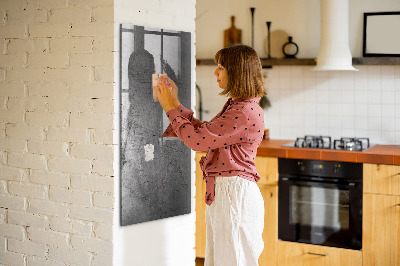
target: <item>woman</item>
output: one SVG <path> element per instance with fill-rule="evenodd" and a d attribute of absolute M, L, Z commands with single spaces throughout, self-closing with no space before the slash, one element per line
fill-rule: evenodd
<path fill-rule="evenodd" d="M 219 95 L 226 95 L 230 97 L 221 111 L 211 121 L 202 122 L 193 117 L 193 111 L 186 109 L 177 98 L 177 89 L 173 81 L 165 77 L 161 78 L 157 86 L 153 88 L 157 94 L 160 104 L 166 113 L 171 123 L 162 137 L 178 136 L 189 148 L 195 151 L 208 151 L 206 156 L 201 158 L 200 165 L 206 185 L 206 250 L 205 265 L 234 266 L 258 265 L 258 259 L 264 247 L 262 236 L 264 224 L 264 204 L 262 196 L 256 183 L 260 178 L 254 162 L 257 150 L 263 138 L 264 128 L 264 117 L 262 108 L 258 104 L 260 98 L 266 94 L 263 82 L 262 68 L 259 58 L 253 49 L 244 45 L 237 45 L 219 50 L 215 56 L 215 61 L 218 65 L 214 73 L 220 88 L 224 90 Z"/>

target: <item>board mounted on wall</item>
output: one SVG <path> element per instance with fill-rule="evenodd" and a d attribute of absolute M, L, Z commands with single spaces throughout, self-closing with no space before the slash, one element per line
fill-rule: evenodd
<path fill-rule="evenodd" d="M 127 24 L 120 24 L 120 127 L 121 131 L 120 140 L 120 224 L 123 226 L 191 213 L 191 150 L 178 138 L 161 138 L 163 133 L 170 123 L 159 103 L 153 100 L 152 73 L 166 73 L 178 86 L 178 97 L 183 106 L 191 106 L 191 34 L 188 32 L 149 28 L 142 26 Z"/>

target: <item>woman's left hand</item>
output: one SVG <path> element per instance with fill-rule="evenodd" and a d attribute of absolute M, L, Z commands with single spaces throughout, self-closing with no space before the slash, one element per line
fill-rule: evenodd
<path fill-rule="evenodd" d="M 158 82 L 157 86 L 153 86 L 153 90 L 156 92 L 158 100 L 162 108 L 163 108 L 166 114 L 170 109 L 175 109 L 172 101 L 170 87 L 171 86 L 167 81 L 163 80 L 161 81 L 163 82 Z"/>

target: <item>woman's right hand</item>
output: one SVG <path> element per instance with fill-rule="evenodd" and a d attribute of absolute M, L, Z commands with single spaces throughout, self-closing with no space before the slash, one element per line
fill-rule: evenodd
<path fill-rule="evenodd" d="M 162 83 L 168 82 L 170 84 L 171 90 L 171 97 L 173 104 L 175 107 L 175 108 L 179 107 L 180 103 L 178 99 L 178 88 L 172 79 L 169 78 L 164 76 L 161 76 L 160 79 Z"/>

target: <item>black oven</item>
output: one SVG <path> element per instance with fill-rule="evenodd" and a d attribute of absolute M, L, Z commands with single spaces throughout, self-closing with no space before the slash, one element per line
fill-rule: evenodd
<path fill-rule="evenodd" d="M 282 240 L 328 246 L 360 250 L 362 246 L 362 181 L 363 170 L 362 164 L 356 163 L 310 160 L 287 159 L 279 158 L 278 163 L 279 180 L 278 209 L 278 238 Z"/>

